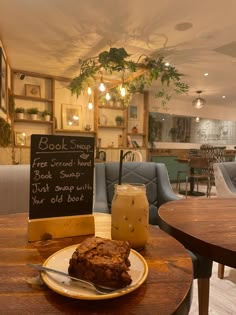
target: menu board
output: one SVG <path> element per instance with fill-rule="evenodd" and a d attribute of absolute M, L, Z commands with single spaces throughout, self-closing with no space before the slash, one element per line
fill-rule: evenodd
<path fill-rule="evenodd" d="M 30 177 L 30 205 L 29 218 L 33 219 L 90 214 L 92 214 L 93 198 L 94 151 L 94 138 L 90 137 L 70 136 L 40 135 L 31 135 L 31 154 Z"/>

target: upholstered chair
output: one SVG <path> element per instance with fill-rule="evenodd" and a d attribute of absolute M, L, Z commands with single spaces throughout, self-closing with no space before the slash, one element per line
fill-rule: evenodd
<path fill-rule="evenodd" d="M 0 165 L 0 214 L 8 214 L 22 212 L 29 212 L 29 199 L 30 177 L 30 165 Z"/>
<path fill-rule="evenodd" d="M 215 181 L 216 193 L 217 197 L 222 198 L 236 198 L 236 162 L 221 162 L 219 163 L 214 163 L 213 165 Z M 218 277 L 221 279 L 225 278 L 224 277 L 224 265 L 222 264 L 218 264 Z"/>
<path fill-rule="evenodd" d="M 149 204 L 149 222 L 153 225 L 158 225 L 158 208 L 163 204 L 169 201 L 178 200 L 179 198 L 173 191 L 171 187 L 167 170 L 165 165 L 161 163 L 147 162 L 124 162 L 122 170 L 122 183 L 142 183 L 146 185 L 146 191 Z M 111 205 L 114 193 L 114 185 L 118 183 L 119 173 L 119 162 L 108 162 L 106 163 L 99 163 L 95 165 L 95 193 L 94 212 L 100 212 L 111 213 Z M 198 290 L 199 314 L 203 315 L 208 313 L 209 299 L 209 285 L 212 272 L 212 261 L 189 251 L 193 264 L 194 278 L 198 280 Z M 159 227 L 162 228 L 161 224 Z"/>

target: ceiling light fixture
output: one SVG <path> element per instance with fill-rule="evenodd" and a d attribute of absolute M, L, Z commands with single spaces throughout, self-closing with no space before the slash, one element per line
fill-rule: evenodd
<path fill-rule="evenodd" d="M 108 101 L 105 97 L 107 91 L 115 101 L 120 102 L 126 107 L 130 105 L 132 97 L 135 93 L 141 93 L 150 87 L 153 81 L 159 80 L 163 88 L 158 87 L 154 97 L 160 98 L 163 106 L 171 99 L 172 95 L 176 93 L 180 94 L 187 93 L 189 88 L 188 84 L 181 82 L 181 74 L 177 71 L 175 67 L 165 65 L 164 57 L 158 54 L 151 57 L 144 55 L 139 56 L 136 60 L 132 60 L 132 56 L 126 52 L 125 48 L 118 48 L 112 47 L 110 50 L 101 52 L 98 56 L 93 57 L 83 60 L 79 60 L 80 66 L 80 71 L 79 75 L 72 79 L 68 86 L 72 94 L 80 95 L 90 86 L 92 90 L 92 96 L 96 91 L 99 101 Z M 119 77 L 122 72 L 122 87 L 120 90 L 120 85 L 121 83 Z"/>
<path fill-rule="evenodd" d="M 195 92 L 199 95 L 198 96 L 195 100 L 193 100 L 192 104 L 196 109 L 200 109 L 206 104 L 206 100 L 200 97 L 200 94 L 203 92 L 201 91 L 197 91 Z"/>

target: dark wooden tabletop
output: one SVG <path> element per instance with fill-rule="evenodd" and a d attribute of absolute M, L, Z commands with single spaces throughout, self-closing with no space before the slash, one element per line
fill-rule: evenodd
<path fill-rule="evenodd" d="M 27 236 L 27 214 L 22 214 L 0 216 L 0 272 L 1 276 L 0 293 L 0 314 L 14 314 L 18 315 L 35 314 L 51 315 L 56 314 L 141 314 L 146 315 L 188 314 L 191 301 L 192 267 L 192 262 L 183 246 L 173 238 L 156 227 L 150 226 L 148 245 L 140 252 L 145 258 L 149 268 L 149 273 L 145 282 L 136 290 L 126 295 L 113 299 L 94 301 L 79 300 L 70 298 L 57 294 L 45 286 L 40 287 L 34 281 L 39 273 L 25 265 L 29 263 L 43 263 L 46 258 L 60 249 L 70 245 L 79 243 L 86 237 L 73 237 L 28 243 Z M 96 236 L 110 237 L 110 215 L 96 214 L 95 219 Z"/>
<path fill-rule="evenodd" d="M 236 199 L 205 198 L 203 199 L 187 199 L 169 202 L 161 206 L 158 211 L 160 217 L 161 225 L 164 230 L 182 243 L 187 248 L 199 254 L 209 258 L 214 261 L 236 268 Z"/>

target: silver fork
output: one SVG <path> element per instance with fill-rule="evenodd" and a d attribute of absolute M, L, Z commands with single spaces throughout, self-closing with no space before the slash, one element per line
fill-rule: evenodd
<path fill-rule="evenodd" d="M 45 271 L 55 273 L 61 275 L 66 276 L 66 277 L 81 283 L 94 290 L 98 293 L 101 294 L 106 294 L 116 292 L 120 292 L 125 288 L 119 289 L 117 289 L 106 287 L 92 283 L 92 282 L 87 281 L 71 276 L 67 273 L 54 269 L 46 267 L 41 266 L 43 265 L 36 264 L 32 264 L 30 263 L 26 265 L 40 271 Z"/>

